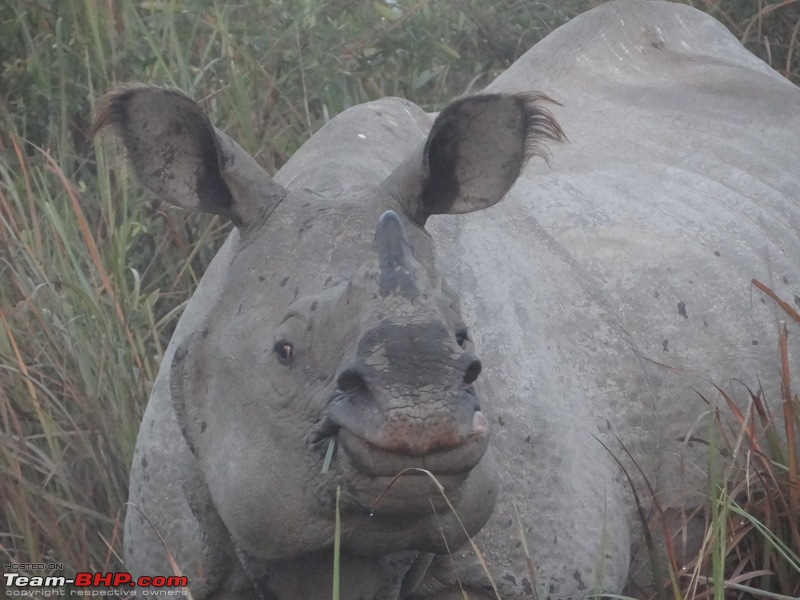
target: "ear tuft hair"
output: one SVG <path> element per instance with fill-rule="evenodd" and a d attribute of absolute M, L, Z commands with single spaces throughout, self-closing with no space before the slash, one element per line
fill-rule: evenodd
<path fill-rule="evenodd" d="M 542 158 L 549 166 L 550 152 L 546 142 L 564 143 L 568 141 L 567 137 L 553 115 L 543 104 L 550 103 L 561 107 L 562 104 L 543 93 L 532 92 L 528 93 L 520 93 L 513 96 L 521 103 L 521 107 L 527 118 L 526 145 L 526 161 L 535 156 Z"/>
<path fill-rule="evenodd" d="M 94 109 L 92 122 L 89 134 L 90 139 L 94 138 L 103 130 L 109 128 L 117 135 L 122 135 L 122 131 L 128 119 L 128 107 L 133 96 L 142 91 L 157 89 L 179 95 L 184 95 L 179 92 L 161 88 L 156 88 L 140 83 L 127 83 L 103 95 L 98 101 Z"/>

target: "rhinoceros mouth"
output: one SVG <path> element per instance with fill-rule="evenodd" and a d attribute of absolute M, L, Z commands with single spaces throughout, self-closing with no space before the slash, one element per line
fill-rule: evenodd
<path fill-rule="evenodd" d="M 417 456 L 389 450 L 380 447 L 366 440 L 344 427 L 340 428 L 337 436 L 341 452 L 345 453 L 352 467 L 363 474 L 372 477 L 393 477 L 405 471 L 410 475 L 425 475 L 420 470 L 426 470 L 435 475 L 464 475 L 476 467 L 486 452 L 489 437 L 483 424 L 474 428 L 473 432 L 463 443 L 456 447 L 431 452 Z M 485 417 L 477 410 L 476 421 L 485 423 Z"/>

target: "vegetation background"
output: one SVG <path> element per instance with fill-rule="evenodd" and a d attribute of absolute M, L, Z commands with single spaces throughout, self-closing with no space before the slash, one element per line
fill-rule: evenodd
<path fill-rule="evenodd" d="M 428 110 L 437 110 L 456 95 L 483 87 L 544 35 L 601 0 L 437 0 L 265 0 L 240 6 L 216 0 L 162 1 L 104 0 L 0 0 L 0 422 L 0 560 L 17 563 L 66 562 L 68 571 L 120 569 L 118 556 L 129 466 L 138 425 L 168 339 L 185 303 L 229 229 L 217 219 L 171 211 L 131 184 L 126 165 L 117 159 L 112 166 L 102 147 L 87 138 L 93 104 L 101 94 L 126 81 L 144 81 L 180 88 L 204 104 L 216 125 L 236 139 L 272 173 L 329 118 L 352 105 L 387 95 L 407 97 Z M 751 50 L 792 81 L 800 84 L 800 2 L 796 0 L 697 0 L 691 4 L 719 19 Z M 791 543 L 796 530 L 777 534 Z"/>

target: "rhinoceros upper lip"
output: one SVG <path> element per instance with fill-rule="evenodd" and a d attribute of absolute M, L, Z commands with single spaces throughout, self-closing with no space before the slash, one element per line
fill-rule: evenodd
<path fill-rule="evenodd" d="M 433 452 L 420 456 L 412 456 L 380 448 L 343 427 L 338 432 L 339 447 L 344 451 L 353 467 L 366 475 L 374 477 L 393 477 L 406 469 L 426 469 L 434 474 L 447 475 L 462 474 L 471 470 L 479 463 L 485 452 L 488 442 L 488 435 L 484 432 L 472 436 L 464 443 L 457 447 Z"/>

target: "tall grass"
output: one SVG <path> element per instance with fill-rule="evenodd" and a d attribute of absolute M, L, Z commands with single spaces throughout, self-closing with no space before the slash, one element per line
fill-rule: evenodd
<path fill-rule="evenodd" d="M 710 507 L 706 538 L 698 556 L 681 572 L 688 597 L 700 600 L 706 598 L 800 598 L 800 476 L 797 459 L 800 439 L 796 434 L 800 427 L 800 398 L 791 388 L 790 365 L 787 340 L 787 325 L 782 322 L 777 341 L 780 364 L 782 420 L 771 414 L 762 392 L 748 391 L 750 400 L 744 413 L 728 392 L 718 387 L 727 408 L 727 419 L 718 408 L 710 428 L 713 446 L 722 448 L 731 459 L 724 473 L 711 453 L 709 488 Z M 800 324 L 800 315 L 786 304 L 789 316 Z M 779 431 L 777 424 L 783 421 L 783 428 Z"/>
<path fill-rule="evenodd" d="M 213 0 L 202 2 L 111 0 L 21 0 L 4 4 L 0 14 L 0 432 L 0 549 L 4 563 L 66 563 L 66 571 L 116 568 L 129 465 L 139 421 L 166 344 L 182 307 L 229 229 L 217 220 L 170 210 L 130 186 L 126 166 L 86 139 L 93 100 L 119 83 L 134 80 L 178 87 L 203 102 L 216 124 L 237 139 L 272 173 L 329 117 L 354 104 L 386 95 L 404 96 L 433 111 L 465 90 L 486 84 L 536 41 L 597 0 L 569 0 L 549 5 L 518 0 L 450 2 L 337 0 L 272 1 L 240 6 Z M 695 2 L 723 20 L 756 51 L 798 82 L 799 67 L 797 2 L 729 2 Z M 765 516 L 758 521 L 786 543 L 794 543 Z"/>
<path fill-rule="evenodd" d="M 641 590 L 637 597 L 665 598 L 667 591 L 674 598 L 698 600 L 769 598 L 776 600 L 789 600 L 800 597 L 800 466 L 797 459 L 800 452 L 800 398 L 791 388 L 791 361 L 789 356 L 787 322 L 781 322 L 777 338 L 779 362 L 782 419 L 771 413 L 763 391 L 754 392 L 745 388 L 749 399 L 743 411 L 730 392 L 713 384 L 725 408 L 719 408 L 704 398 L 711 408 L 707 431 L 708 446 L 716 450 L 708 453 L 707 475 L 708 487 L 705 500 L 682 518 L 683 527 L 674 528 L 645 476 L 645 483 L 655 508 L 650 523 L 642 517 L 654 580 L 664 582 L 649 595 Z M 698 516 L 705 519 L 704 534 L 697 548 L 679 553 L 676 549 L 693 536 L 688 523 Z M 760 281 L 752 280 L 753 285 L 775 301 L 795 324 L 800 324 L 800 314 Z M 660 556 L 651 534 L 655 529 L 665 540 L 665 550 Z M 719 456 L 726 456 L 724 469 Z M 668 578 L 657 573 L 668 570 Z"/>

